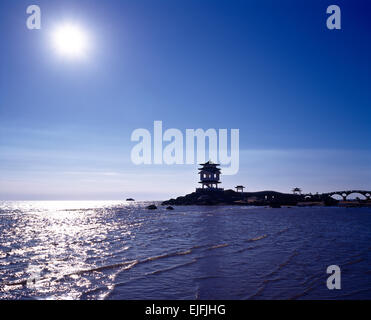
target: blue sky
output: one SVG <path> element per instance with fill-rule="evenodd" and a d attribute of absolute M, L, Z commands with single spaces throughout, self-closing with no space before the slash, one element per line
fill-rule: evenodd
<path fill-rule="evenodd" d="M 160 166 L 134 166 L 130 160 L 130 152 L 134 144 L 130 139 L 131 132 L 137 128 L 152 129 L 154 120 L 162 120 L 165 128 L 204 128 L 240 128 L 240 171 L 238 175 L 223 178 L 223 187 L 229 188 L 242 183 L 251 191 L 269 189 L 287 192 L 297 185 L 307 192 L 332 191 L 336 189 L 371 189 L 371 144 L 370 140 L 371 72 L 371 6 L 367 0 L 335 1 L 342 11 L 342 30 L 329 31 L 326 27 L 326 8 L 332 1 L 233 1 L 201 0 L 115 1 L 81 0 L 15 1 L 5 0 L 0 2 L 0 26 L 2 42 L 0 59 L 0 199 L 118 199 L 131 196 L 140 199 L 164 199 L 191 192 L 197 184 L 196 165 Z M 88 58 L 82 61 L 73 61 L 59 57 L 53 52 L 48 35 L 53 27 L 67 20 L 74 21 L 86 28 L 92 41 Z M 26 7 L 32 4 L 40 5 L 42 12 L 42 29 L 30 31 L 26 27 Z"/>

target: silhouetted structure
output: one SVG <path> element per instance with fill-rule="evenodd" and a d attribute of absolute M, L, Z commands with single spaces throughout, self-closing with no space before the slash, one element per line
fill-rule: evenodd
<path fill-rule="evenodd" d="M 346 199 L 347 201 L 347 197 L 352 194 L 359 194 L 363 195 L 366 199 L 367 200 L 371 200 L 371 191 L 361 190 L 348 190 L 344 191 L 338 191 L 326 193 L 321 194 L 322 197 L 331 197 L 335 195 L 341 196 L 345 202 Z"/>
<path fill-rule="evenodd" d="M 200 165 L 199 171 L 201 188 L 196 188 L 196 192 L 165 201 L 161 205 L 242 205 L 269 206 L 273 208 L 279 208 L 282 206 L 312 206 L 316 205 L 325 206 L 329 206 L 344 205 L 337 200 L 331 197 L 335 195 L 340 195 L 345 200 L 350 194 L 357 193 L 362 194 L 366 199 L 360 200 L 356 203 L 351 205 L 360 206 L 371 206 L 371 191 L 359 190 L 353 190 L 333 192 L 318 194 L 320 193 L 312 194 L 313 193 L 303 194 L 301 189 L 297 187 L 293 189 L 291 194 L 272 191 L 244 192 L 245 187 L 241 185 L 236 186 L 236 191 L 232 190 L 226 190 L 219 188 L 221 171 L 218 164 L 209 161 Z"/>
<path fill-rule="evenodd" d="M 241 185 L 239 185 L 234 188 L 236 188 L 236 192 L 241 192 L 242 194 L 245 187 Z"/>
<path fill-rule="evenodd" d="M 218 190 L 218 184 L 220 184 L 220 178 L 221 172 L 220 168 L 217 168 L 221 165 L 213 163 L 212 161 L 209 161 L 205 163 L 199 165 L 203 166 L 197 170 L 199 170 L 200 178 L 200 182 L 199 182 L 202 186 L 201 190 L 202 189 L 214 189 Z"/>

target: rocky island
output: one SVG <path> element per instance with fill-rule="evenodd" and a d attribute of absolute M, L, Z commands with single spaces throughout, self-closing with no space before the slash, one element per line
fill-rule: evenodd
<path fill-rule="evenodd" d="M 202 191 L 198 190 L 195 192 L 173 199 L 168 200 L 163 202 L 162 205 L 243 205 L 266 206 L 276 207 L 285 206 L 308 205 L 337 205 L 339 201 L 329 197 L 323 197 L 319 196 L 314 199 L 312 198 L 307 198 L 303 195 L 297 194 L 289 194 L 272 191 L 250 192 L 245 192 L 243 193 L 232 190 L 210 190 L 206 189 Z"/>
<path fill-rule="evenodd" d="M 195 192 L 177 198 L 165 201 L 161 204 L 166 206 L 177 205 L 242 205 L 265 206 L 270 206 L 274 208 L 278 208 L 282 206 L 312 206 L 319 205 L 334 206 L 343 204 L 346 206 L 371 206 L 370 198 L 371 191 L 356 191 L 352 190 L 318 194 L 302 194 L 301 188 L 294 188 L 292 194 L 284 193 L 273 191 L 243 192 L 244 187 L 240 185 L 236 187 L 236 191 L 230 189 L 226 190 L 219 188 L 221 171 L 218 164 L 209 161 L 201 165 L 199 171 L 201 188 L 196 188 Z M 360 193 L 367 199 L 347 203 L 346 198 L 352 193 Z M 344 198 L 342 202 L 333 198 L 332 195 L 338 195 Z"/>

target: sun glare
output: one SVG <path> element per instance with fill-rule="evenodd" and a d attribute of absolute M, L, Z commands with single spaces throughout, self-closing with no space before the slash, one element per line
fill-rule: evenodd
<path fill-rule="evenodd" d="M 87 54 L 88 44 L 88 37 L 86 33 L 83 29 L 76 25 L 72 24 L 65 24 L 56 28 L 53 33 L 52 36 L 53 45 L 57 53 L 63 56 L 73 58 L 77 58 L 85 56 Z"/>

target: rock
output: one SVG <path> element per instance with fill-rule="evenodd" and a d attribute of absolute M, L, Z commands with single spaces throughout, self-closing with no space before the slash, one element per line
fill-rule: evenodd
<path fill-rule="evenodd" d="M 150 205 L 146 207 L 146 209 L 151 210 L 156 210 L 157 208 L 157 206 L 155 205 Z"/>
<path fill-rule="evenodd" d="M 171 206 L 169 206 L 165 209 L 168 210 L 173 210 L 175 209 Z"/>
<path fill-rule="evenodd" d="M 127 201 L 134 201 L 136 200 L 132 198 L 128 198 L 128 199 L 125 200 Z"/>
<path fill-rule="evenodd" d="M 324 201 L 324 205 L 327 206 L 335 206 L 339 204 L 339 201 L 330 197 L 327 197 Z"/>
<path fill-rule="evenodd" d="M 281 205 L 278 203 L 271 203 L 270 206 L 272 208 L 281 208 Z"/>
<path fill-rule="evenodd" d="M 204 190 L 200 190 L 175 199 L 171 199 L 162 203 L 163 206 L 171 206 L 180 205 L 184 206 L 193 205 L 234 205 L 245 206 L 247 205 L 264 206 L 272 205 L 278 208 L 283 205 L 295 206 L 300 198 L 298 195 L 280 193 L 272 191 L 268 191 L 245 193 L 243 195 L 232 190 L 210 190 L 206 189 Z M 248 198 L 255 198 L 255 202 L 247 201 Z"/>
<path fill-rule="evenodd" d="M 208 195 L 203 195 L 199 197 L 198 196 L 197 201 L 206 201 L 211 200 L 211 197 Z"/>
<path fill-rule="evenodd" d="M 237 205 L 246 205 L 249 203 L 246 201 L 242 200 L 239 200 L 232 202 Z"/>

